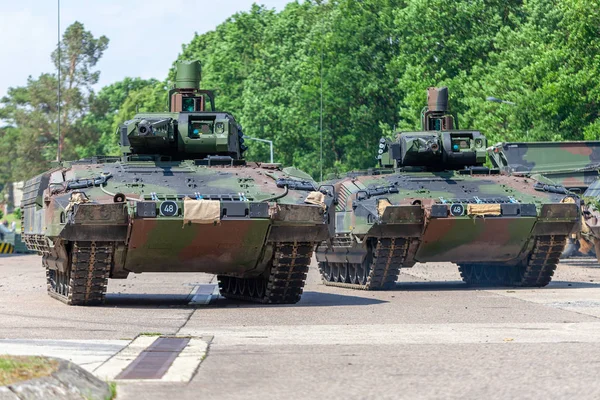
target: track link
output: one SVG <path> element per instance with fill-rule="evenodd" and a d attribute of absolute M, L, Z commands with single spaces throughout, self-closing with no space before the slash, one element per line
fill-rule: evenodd
<path fill-rule="evenodd" d="M 563 235 L 536 236 L 533 248 L 526 261 L 516 266 L 511 266 L 476 264 L 459 264 L 459 271 L 464 282 L 470 285 L 477 286 L 509 286 L 532 287 L 543 287 L 550 283 L 562 252 L 565 247 L 567 236 Z"/>
<path fill-rule="evenodd" d="M 358 290 L 384 290 L 394 288 L 400 271 L 408 252 L 409 241 L 404 238 L 380 238 L 373 240 L 374 244 L 368 246 L 368 253 L 362 264 L 337 263 L 319 262 L 319 268 L 324 284 L 328 286 L 340 287 Z M 339 272 L 344 269 L 352 270 L 352 272 L 344 273 Z"/>
<path fill-rule="evenodd" d="M 68 305 L 98 305 L 103 303 L 105 296 L 114 250 L 113 244 L 109 242 L 74 242 L 69 253 L 69 262 L 67 271 L 63 272 L 47 269 L 48 295 Z"/>
<path fill-rule="evenodd" d="M 252 278 L 242 278 L 223 275 L 217 275 L 221 295 L 227 298 L 266 304 L 293 304 L 300 301 L 314 248 L 314 243 L 306 242 L 281 242 L 275 244 L 272 265 L 268 274 Z"/>

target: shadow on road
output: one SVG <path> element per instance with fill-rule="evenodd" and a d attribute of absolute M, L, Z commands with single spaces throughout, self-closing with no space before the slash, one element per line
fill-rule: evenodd
<path fill-rule="evenodd" d="M 461 281 L 429 281 L 427 282 L 400 282 L 396 284 L 395 288 L 389 291 L 463 291 L 486 290 L 539 290 L 562 289 L 596 288 L 600 288 L 600 283 L 569 281 L 552 281 L 548 286 L 539 288 L 507 286 L 471 286 Z"/>
<path fill-rule="evenodd" d="M 313 291 L 305 291 L 301 300 L 298 304 L 279 305 L 250 303 L 244 301 L 227 299 L 222 297 L 214 298 L 210 304 L 189 304 L 193 296 L 181 294 L 163 294 L 107 293 L 104 307 L 119 308 L 177 308 L 188 309 L 237 307 L 238 308 L 283 307 L 316 307 L 339 306 L 365 306 L 386 303 L 390 301 L 376 298 L 382 292 L 378 291 L 358 291 L 321 286 L 323 292 Z M 392 289 L 385 292 L 409 292 L 430 291 L 434 292 L 455 291 L 500 290 L 514 291 L 531 290 L 548 290 L 565 289 L 600 288 L 600 283 L 568 281 L 554 281 L 548 286 L 544 288 L 526 288 L 507 286 L 469 286 L 461 281 L 431 281 L 427 282 L 400 282 Z M 331 290 L 338 293 L 327 293 Z"/>
<path fill-rule="evenodd" d="M 117 308 L 183 308 L 187 309 L 194 308 L 223 308 L 232 307 L 241 308 L 282 307 L 310 307 L 333 306 L 360 306 L 387 303 L 387 301 L 374 298 L 356 296 L 352 295 L 351 291 L 347 294 L 339 294 L 316 292 L 304 292 L 301 301 L 295 304 L 278 305 L 268 304 L 260 304 L 228 299 L 221 297 L 206 305 L 192 305 L 188 304 L 193 297 L 189 295 L 169 294 L 127 294 L 107 293 L 104 307 Z M 368 296 L 368 292 L 361 292 Z"/>
<path fill-rule="evenodd" d="M 569 259 L 561 259 L 559 264 L 570 266 L 568 267 L 591 268 L 600 268 L 600 264 L 596 258 L 571 258 Z"/>
<path fill-rule="evenodd" d="M 549 289 L 567 289 L 588 288 L 600 288 L 600 283 L 588 282 L 566 281 L 553 281 L 546 287 Z"/>
<path fill-rule="evenodd" d="M 269 307 L 315 307 L 338 306 L 362 306 L 388 303 L 388 301 L 370 297 L 363 297 L 351 295 L 352 291 L 348 291 L 348 295 L 344 294 L 316 292 L 307 291 L 303 293 L 302 298 L 298 303 L 290 305 L 266 305 L 250 303 L 234 300 L 226 299 L 221 297 L 213 306 L 222 307 L 234 306 L 244 308 Z M 366 295 L 371 292 L 360 292 Z"/>
<path fill-rule="evenodd" d="M 168 307 L 183 307 L 187 308 L 187 305 L 191 299 L 191 295 L 173 294 L 141 294 L 129 293 L 125 294 L 119 293 L 107 293 L 104 307 L 119 308 L 145 308 Z"/>

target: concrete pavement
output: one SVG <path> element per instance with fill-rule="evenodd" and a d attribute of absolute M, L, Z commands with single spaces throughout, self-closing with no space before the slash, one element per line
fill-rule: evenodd
<path fill-rule="evenodd" d="M 179 398 L 239 399 L 320 398 L 344 399 L 385 398 L 600 398 L 600 267 L 592 260 L 571 260 L 560 265 L 553 283 L 545 289 L 518 289 L 470 290 L 460 282 L 456 266 L 451 264 L 419 265 L 402 273 L 396 290 L 381 292 L 362 292 L 321 286 L 316 269 L 312 266 L 303 299 L 294 306 L 264 306 L 220 299 L 211 303 L 205 297 L 214 283 L 214 276 L 199 274 L 141 274 L 124 281 L 110 281 L 106 306 L 94 308 L 68 307 L 46 296 L 43 272 L 38 256 L 0 257 L 0 339 L 0 353 L 57 352 L 97 373 L 131 349 L 132 341 L 141 334 L 189 336 L 205 342 L 208 350 L 188 383 L 118 381 L 119 399 Z"/>

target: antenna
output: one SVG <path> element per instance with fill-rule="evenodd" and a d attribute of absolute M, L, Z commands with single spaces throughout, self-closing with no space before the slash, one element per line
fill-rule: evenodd
<path fill-rule="evenodd" d="M 321 54 L 320 77 L 320 182 L 324 181 L 323 180 L 323 40 L 321 40 Z"/>
<path fill-rule="evenodd" d="M 58 49 L 57 60 L 57 75 L 58 79 L 57 90 L 58 112 L 57 113 L 58 117 L 57 122 L 58 140 L 57 153 L 57 161 L 60 162 L 61 160 L 61 125 L 60 123 L 61 105 L 61 49 L 60 45 L 61 45 L 60 15 L 60 0 L 57 0 L 57 23 L 58 26 L 57 31 L 57 36 L 58 40 L 57 45 Z"/>

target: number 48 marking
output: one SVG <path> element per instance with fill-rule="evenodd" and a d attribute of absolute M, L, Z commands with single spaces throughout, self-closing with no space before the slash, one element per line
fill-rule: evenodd
<path fill-rule="evenodd" d="M 161 214 L 165 216 L 172 216 L 176 215 L 178 211 L 178 207 L 176 203 L 172 201 L 166 201 L 161 204 L 160 209 Z"/>
<path fill-rule="evenodd" d="M 464 206 L 461 204 L 452 204 L 450 208 L 450 211 L 453 216 L 459 216 L 463 215 L 464 211 Z"/>

